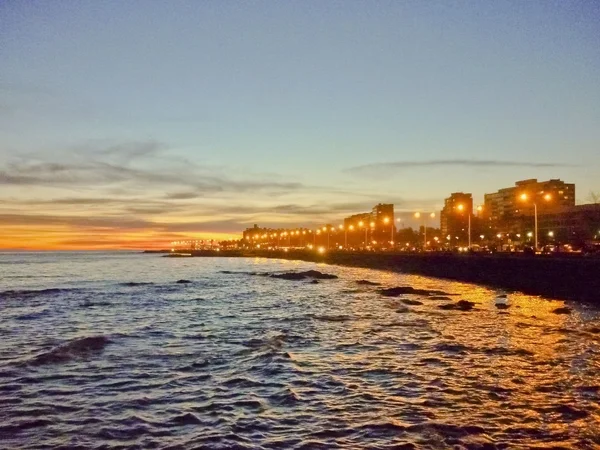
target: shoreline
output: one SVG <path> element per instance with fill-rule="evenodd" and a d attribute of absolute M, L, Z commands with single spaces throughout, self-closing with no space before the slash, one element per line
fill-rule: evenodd
<path fill-rule="evenodd" d="M 274 251 L 251 250 L 253 251 L 212 251 L 190 252 L 185 256 L 192 257 L 260 257 L 278 259 L 298 260 L 336 265 L 366 268 L 420 275 L 471 283 L 512 291 L 519 291 L 531 295 L 539 295 L 555 299 L 600 304 L 600 258 L 568 258 L 478 255 L 432 254 L 367 253 L 353 252 L 328 252 L 324 254 L 304 250 Z"/>

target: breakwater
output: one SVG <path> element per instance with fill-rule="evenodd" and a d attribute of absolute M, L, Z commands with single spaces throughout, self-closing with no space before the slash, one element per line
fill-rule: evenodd
<path fill-rule="evenodd" d="M 581 301 L 600 304 L 600 259 L 579 257 L 568 258 L 489 255 L 420 254 L 337 252 L 321 254 L 310 251 L 257 251 L 237 252 L 233 255 L 221 251 L 221 256 L 233 256 L 279 258 L 376 269 L 423 275 L 479 284 L 559 299 Z"/>

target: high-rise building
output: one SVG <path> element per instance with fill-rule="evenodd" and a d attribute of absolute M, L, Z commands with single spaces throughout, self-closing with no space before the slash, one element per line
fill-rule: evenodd
<path fill-rule="evenodd" d="M 458 237 L 460 241 L 467 240 L 468 224 L 469 217 L 473 212 L 473 202 L 471 193 L 456 192 L 450 195 L 444 202 L 444 206 L 440 214 L 440 220 L 441 232 L 443 237 L 450 236 L 452 240 Z"/>
<path fill-rule="evenodd" d="M 566 183 L 559 179 L 555 179 L 539 182 L 535 178 L 516 182 L 515 186 L 501 189 L 495 193 L 485 194 L 484 201 L 483 216 L 489 229 L 502 232 L 519 232 L 523 215 L 533 215 L 534 210 L 533 206 L 534 202 L 538 209 L 538 214 L 555 212 L 575 205 L 575 185 Z M 520 199 L 523 194 L 527 195 L 527 200 Z"/>
<path fill-rule="evenodd" d="M 538 216 L 538 230 L 540 242 L 547 242 L 552 241 L 580 245 L 587 241 L 591 241 L 600 237 L 600 204 L 587 204 L 567 207 L 550 212 L 544 212 Z M 524 227 L 521 232 L 531 232 L 533 228 L 530 220 Z"/>
<path fill-rule="evenodd" d="M 395 233 L 394 212 L 394 204 L 381 204 L 381 203 L 374 206 L 371 213 L 371 221 L 375 224 L 373 232 L 373 239 L 381 243 L 393 241 Z"/>

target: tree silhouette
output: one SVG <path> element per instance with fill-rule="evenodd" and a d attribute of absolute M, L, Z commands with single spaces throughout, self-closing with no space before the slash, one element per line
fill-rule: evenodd
<path fill-rule="evenodd" d="M 600 203 L 600 191 L 595 191 L 597 192 L 591 191 L 590 192 L 587 198 L 586 199 L 592 203 L 596 204 Z"/>

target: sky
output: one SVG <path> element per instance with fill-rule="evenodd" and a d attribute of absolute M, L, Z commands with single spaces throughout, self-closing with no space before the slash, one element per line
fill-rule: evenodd
<path fill-rule="evenodd" d="M 369 210 L 378 202 L 394 202 L 397 217 L 410 227 L 414 211 L 439 211 L 450 192 L 472 192 L 475 204 L 483 203 L 483 194 L 514 185 L 515 180 L 560 178 L 576 184 L 578 203 L 585 203 L 590 191 L 600 192 L 600 3 L 594 0 L 492 1 L 191 1 L 28 1 L 0 1 L 0 249 L 71 249 L 158 248 L 175 239 L 235 239 L 248 226 L 293 227 L 340 223 L 348 215 Z"/>

